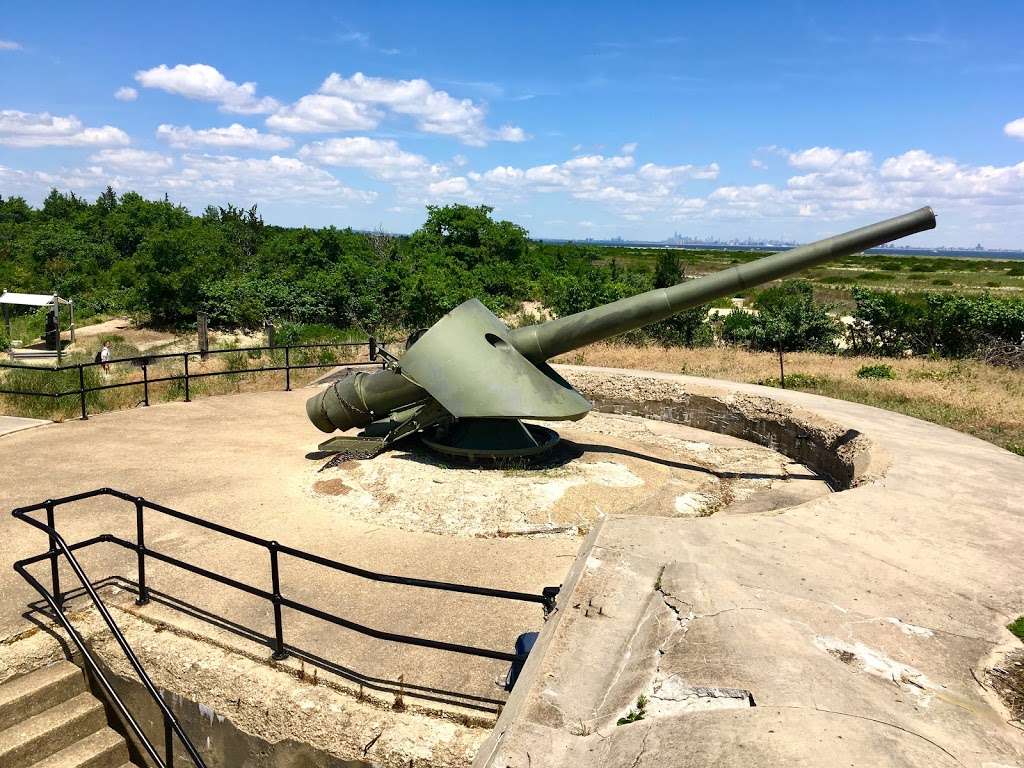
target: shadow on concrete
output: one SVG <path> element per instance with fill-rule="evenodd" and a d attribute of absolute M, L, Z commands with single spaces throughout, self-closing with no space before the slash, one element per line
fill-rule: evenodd
<path fill-rule="evenodd" d="M 356 670 L 323 658 L 316 654 L 286 643 L 284 647 L 288 654 L 310 665 L 358 684 L 363 689 L 451 705 L 494 714 L 505 704 L 505 700 L 488 698 L 459 692 L 412 684 L 363 674 Z M 272 650 L 274 646 L 274 639 L 256 630 L 212 613 L 170 594 L 148 587 L 147 591 L 152 601 Z M 25 619 L 56 639 L 68 659 L 75 652 L 49 623 L 57 621 L 45 601 L 41 599 L 28 604 L 29 610 L 22 614 Z M 98 593 L 106 589 L 119 588 L 138 597 L 138 584 L 117 574 L 91 583 Z M 64 593 L 65 605 L 75 599 L 87 595 L 83 587 Z"/>
<path fill-rule="evenodd" d="M 723 479 L 809 480 L 827 482 L 828 478 L 815 474 L 790 474 L 722 471 L 688 463 L 667 459 L 613 446 L 593 444 L 575 444 L 582 452 L 612 454 L 626 456 L 672 468 L 703 473 Z"/>

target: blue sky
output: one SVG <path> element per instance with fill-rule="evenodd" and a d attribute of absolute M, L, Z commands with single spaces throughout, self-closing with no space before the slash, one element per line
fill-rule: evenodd
<path fill-rule="evenodd" d="M 697 3 L 220 3 L 10 5 L 0 17 L 0 196 L 20 194 L 37 203 L 52 186 L 93 197 L 107 185 L 170 197 L 200 211 L 208 203 L 258 204 L 268 222 L 411 230 L 422 222 L 424 204 L 450 202 L 487 203 L 537 236 L 662 239 L 673 233 L 807 240 L 929 203 L 937 210 L 940 229 L 914 238 L 917 244 L 1024 247 L 1024 11 L 1019 2 Z"/>

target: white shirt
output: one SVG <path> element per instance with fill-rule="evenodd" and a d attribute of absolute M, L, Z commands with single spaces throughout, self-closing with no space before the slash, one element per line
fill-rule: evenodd
<path fill-rule="evenodd" d="M 110 348 L 106 347 L 101 348 L 100 358 L 101 362 L 105 363 L 109 361 L 111 356 Z"/>

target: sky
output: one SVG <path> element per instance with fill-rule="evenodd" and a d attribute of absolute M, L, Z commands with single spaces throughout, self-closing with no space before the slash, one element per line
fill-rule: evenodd
<path fill-rule="evenodd" d="M 20 195 L 37 205 L 53 187 L 93 198 L 106 187 L 173 199 L 200 213 L 208 204 L 257 205 L 268 223 L 411 231 L 422 223 L 427 204 L 487 204 L 537 237 L 662 240 L 672 234 L 807 241 L 929 204 L 938 213 L 938 230 L 908 238 L 905 244 L 1024 248 L 1024 8 L 1018 0 L 999 2 L 904 2 L 556 3 L 403 3 L 17 3 L 5 0 L 0 19 L 0 196 Z"/>

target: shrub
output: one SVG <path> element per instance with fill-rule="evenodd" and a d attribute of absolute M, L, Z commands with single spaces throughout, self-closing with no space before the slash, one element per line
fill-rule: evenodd
<path fill-rule="evenodd" d="M 856 373 L 857 377 L 863 379 L 880 379 L 891 380 L 896 378 L 895 374 L 891 366 L 884 364 L 873 364 L 860 367 Z"/>
<path fill-rule="evenodd" d="M 785 383 L 785 388 L 794 389 L 810 389 L 812 390 L 820 388 L 824 382 L 821 378 L 810 374 L 796 373 L 785 375 L 784 381 Z M 777 377 L 771 377 L 755 382 L 763 386 L 779 387 L 779 380 Z"/>
<path fill-rule="evenodd" d="M 951 286 L 954 284 L 951 280 L 943 278 L 933 279 L 931 282 L 932 285 L 939 286 Z"/>
<path fill-rule="evenodd" d="M 865 272 L 857 275 L 857 280 L 866 282 L 873 281 L 884 281 L 888 279 L 888 276 L 881 272 Z"/>
<path fill-rule="evenodd" d="M 1024 276 L 1024 265 L 1015 265 L 1007 270 L 1007 276 Z"/>
<path fill-rule="evenodd" d="M 743 344 L 754 350 L 785 351 L 814 350 L 827 351 L 835 348 L 835 340 L 842 332 L 841 324 L 829 314 L 829 308 L 814 302 L 812 285 L 804 280 L 791 280 L 767 289 L 758 294 L 755 303 L 759 314 L 743 311 L 732 312 L 724 321 L 722 335 L 726 341 Z"/>

